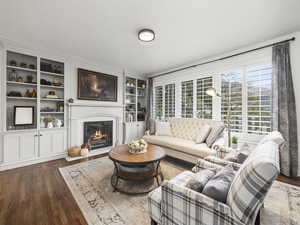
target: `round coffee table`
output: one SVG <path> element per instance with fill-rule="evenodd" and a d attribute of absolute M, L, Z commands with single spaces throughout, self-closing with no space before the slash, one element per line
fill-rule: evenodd
<path fill-rule="evenodd" d="M 128 194 L 144 194 L 150 192 L 155 188 L 140 192 L 129 192 L 118 188 L 119 179 L 126 181 L 130 181 L 141 182 L 146 181 L 152 179 L 156 179 L 157 185 L 160 186 L 159 176 L 163 182 L 163 175 L 161 171 L 160 165 L 160 161 L 166 156 L 165 151 L 161 147 L 150 144 L 148 144 L 147 152 L 142 154 L 133 154 L 129 153 L 129 147 L 126 145 L 120 145 L 113 148 L 109 153 L 109 157 L 113 162 L 115 167 L 114 172 L 111 178 L 111 184 L 116 192 L 117 191 Z"/>

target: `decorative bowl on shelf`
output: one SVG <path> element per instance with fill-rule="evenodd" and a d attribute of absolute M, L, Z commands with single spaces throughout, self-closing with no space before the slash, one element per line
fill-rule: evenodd
<path fill-rule="evenodd" d="M 148 146 L 147 142 L 143 139 L 138 139 L 140 140 L 133 141 L 128 143 L 129 151 L 129 153 L 134 154 L 142 154 L 146 152 L 147 152 L 147 148 Z"/>

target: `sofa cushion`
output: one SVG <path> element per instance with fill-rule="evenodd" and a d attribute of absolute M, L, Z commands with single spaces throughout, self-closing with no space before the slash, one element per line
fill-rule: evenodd
<path fill-rule="evenodd" d="M 255 219 L 256 215 L 262 204 L 265 197 L 271 186 L 273 182 L 277 177 L 279 173 L 279 151 L 278 146 L 274 141 L 270 141 L 260 145 L 258 145 L 255 150 L 251 153 L 239 170 L 237 172 L 230 188 L 227 198 L 227 203 L 231 208 L 235 217 L 242 221 L 246 224 L 251 224 Z"/>
<path fill-rule="evenodd" d="M 195 140 L 200 128 L 205 125 L 210 125 L 211 127 L 222 124 L 224 123 L 217 121 L 208 119 L 204 119 L 184 118 L 176 118 L 171 120 L 170 119 L 170 123 L 173 136 L 175 137 L 193 141 Z"/>
<path fill-rule="evenodd" d="M 166 122 L 156 121 L 156 126 L 155 124 L 156 130 L 156 135 L 161 136 L 172 136 L 172 134 L 169 122 Z"/>
<path fill-rule="evenodd" d="M 211 126 L 206 124 L 202 126 L 199 130 L 198 134 L 196 135 L 195 142 L 197 144 L 203 143 L 205 141 L 209 134 L 211 130 Z"/>
<path fill-rule="evenodd" d="M 210 132 L 207 138 L 206 137 L 206 142 L 209 148 L 210 147 L 211 147 L 218 138 L 223 132 L 225 128 L 226 127 L 222 124 L 218 124 L 212 127 Z"/>
<path fill-rule="evenodd" d="M 150 143 L 166 147 L 185 153 L 199 157 L 203 158 L 209 155 L 216 155 L 216 151 L 212 149 L 209 148 L 206 143 L 199 144 L 195 144 L 195 142 L 179 138 L 168 136 L 144 136 L 143 139 L 149 143 Z"/>

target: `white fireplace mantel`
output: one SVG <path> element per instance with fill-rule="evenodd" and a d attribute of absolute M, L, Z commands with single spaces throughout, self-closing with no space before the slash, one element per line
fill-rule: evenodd
<path fill-rule="evenodd" d="M 122 106 L 93 104 L 71 103 L 68 103 L 68 130 L 69 128 L 68 145 L 69 147 L 76 146 L 83 144 L 83 126 L 84 122 L 101 121 L 107 121 L 109 120 L 113 121 L 113 146 L 123 143 L 123 108 Z"/>

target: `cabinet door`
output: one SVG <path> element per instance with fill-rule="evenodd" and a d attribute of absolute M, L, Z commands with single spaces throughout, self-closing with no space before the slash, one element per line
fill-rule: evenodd
<path fill-rule="evenodd" d="M 33 159 L 37 157 L 37 136 L 35 132 L 33 133 L 29 132 L 31 133 L 10 134 L 4 136 L 4 162 L 6 163 L 15 162 L 23 160 L 28 160 Z"/>
<path fill-rule="evenodd" d="M 40 134 L 39 142 L 40 141 L 39 145 L 40 145 L 39 149 L 40 157 L 42 157 L 47 156 L 52 154 L 52 148 L 53 150 L 52 143 L 53 143 L 52 138 L 52 133 L 48 133 L 44 132 Z"/>
<path fill-rule="evenodd" d="M 65 137 L 66 135 L 64 130 L 60 131 L 44 131 L 40 133 L 40 139 L 39 137 L 40 143 L 40 157 L 44 157 L 48 156 L 57 155 L 66 152 Z"/>
<path fill-rule="evenodd" d="M 62 132 L 55 132 L 53 135 L 53 152 L 56 153 L 62 153 L 66 151 L 65 144 L 65 133 L 64 131 Z"/>
<path fill-rule="evenodd" d="M 3 159 L 5 163 L 8 162 L 14 162 L 19 160 L 19 136 L 17 135 L 5 135 L 4 138 L 4 152 Z"/>
<path fill-rule="evenodd" d="M 37 157 L 37 138 L 36 134 L 24 134 L 20 136 L 20 160 L 22 160 L 33 159 Z"/>

